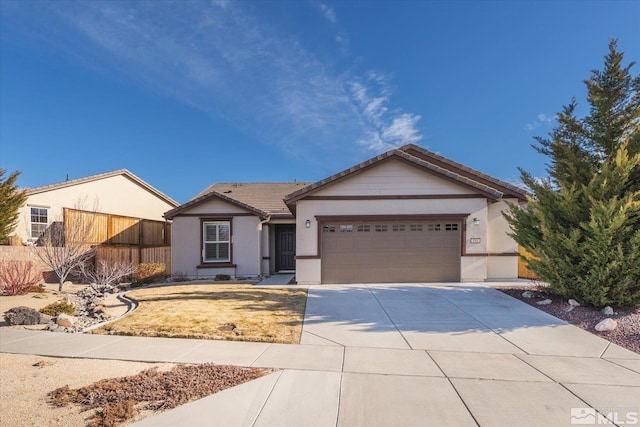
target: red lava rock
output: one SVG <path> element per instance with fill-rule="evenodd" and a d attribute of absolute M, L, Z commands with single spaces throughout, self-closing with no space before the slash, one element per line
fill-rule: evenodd
<path fill-rule="evenodd" d="M 65 319 L 60 319 L 56 320 L 56 322 L 57 325 L 62 327 L 69 328 L 73 326 L 71 322 L 69 320 Z"/>

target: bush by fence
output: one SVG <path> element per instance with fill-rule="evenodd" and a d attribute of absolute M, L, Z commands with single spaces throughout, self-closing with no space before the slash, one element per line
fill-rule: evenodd
<path fill-rule="evenodd" d="M 126 263 L 130 262 L 137 266 L 140 264 L 164 264 L 166 268 L 165 274 L 171 275 L 171 250 L 170 246 L 144 248 L 120 246 L 98 246 L 96 254 L 96 262 L 104 261 L 110 264 L 115 263 Z"/>

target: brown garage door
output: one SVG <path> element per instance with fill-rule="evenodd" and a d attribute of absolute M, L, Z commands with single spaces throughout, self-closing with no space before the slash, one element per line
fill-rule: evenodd
<path fill-rule="evenodd" d="M 344 221 L 322 223 L 322 283 L 371 283 L 460 281 L 460 260 L 461 226 L 460 221 L 443 221 L 371 222 Z"/>

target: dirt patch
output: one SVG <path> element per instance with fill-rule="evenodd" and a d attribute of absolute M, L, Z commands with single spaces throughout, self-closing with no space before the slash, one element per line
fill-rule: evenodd
<path fill-rule="evenodd" d="M 288 343 L 299 343 L 301 334 L 307 295 L 306 289 L 288 288 L 258 288 L 248 285 L 198 284 L 200 285 L 173 285 L 134 290 L 127 293 L 127 297 L 139 301 L 139 307 L 131 314 L 119 320 L 92 331 L 92 333 L 145 336 L 206 339 Z"/>
<path fill-rule="evenodd" d="M 103 380 L 82 388 L 72 389 L 68 386 L 58 388 L 49 394 L 52 403 L 56 406 L 63 407 L 71 403 L 82 406 L 83 410 L 94 410 L 93 415 L 89 417 L 89 426 L 94 427 L 116 427 L 134 418 L 139 410 L 161 411 L 171 409 L 188 402 L 258 378 L 272 371 L 270 369 L 246 368 L 207 363 L 200 365 L 178 365 L 169 371 L 163 372 L 156 369 L 150 369 L 133 376 Z"/>
<path fill-rule="evenodd" d="M 33 427 L 50 426 L 83 427 L 87 425 L 86 418 L 92 414 L 82 411 L 80 406 L 73 405 L 58 407 L 51 405 L 48 393 L 60 387 L 67 385 L 72 388 L 78 388 L 88 386 L 97 381 L 104 379 L 138 374 L 153 367 L 163 370 L 171 369 L 175 365 L 111 360 L 59 358 L 28 355 L 0 353 L 0 427 Z M 156 414 L 152 410 L 136 415 L 138 420 Z"/>
<path fill-rule="evenodd" d="M 640 308 L 614 308 L 614 315 L 608 316 L 601 311 L 592 307 L 578 306 L 568 311 L 570 306 L 568 301 L 536 287 L 514 287 L 512 288 L 495 288 L 498 290 L 552 315 L 609 341 L 640 354 Z M 617 321 L 618 327 L 612 331 L 602 332 L 595 331 L 595 325 L 606 318 L 611 318 Z M 545 299 L 551 299 L 553 303 L 546 305 L 540 305 L 536 303 Z M 534 298 L 526 298 L 522 296 L 524 291 L 533 292 Z"/>

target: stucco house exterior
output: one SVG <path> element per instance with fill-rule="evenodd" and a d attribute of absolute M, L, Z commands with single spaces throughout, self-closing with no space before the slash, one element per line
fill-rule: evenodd
<path fill-rule="evenodd" d="M 77 208 L 79 201 L 83 204 L 82 208 L 86 210 L 109 214 L 142 219 L 160 221 L 165 221 L 163 215 L 165 211 L 178 207 L 178 203 L 127 170 L 123 169 L 66 181 L 44 186 L 26 189 L 27 200 L 24 206 L 20 209 L 18 221 L 14 234 L 21 238 L 24 243 L 34 243 L 46 229 L 54 222 L 63 220 L 63 208 L 73 209 Z"/>
<path fill-rule="evenodd" d="M 508 235 L 509 227 L 502 215 L 508 203 L 521 204 L 526 203 L 526 193 L 521 189 L 433 153 L 416 145 L 411 144 L 389 151 L 315 183 L 257 183 L 213 184 L 187 203 L 167 212 L 164 217 L 172 220 L 172 253 L 173 271 L 192 277 L 213 277 L 220 273 L 238 277 L 258 277 L 285 271 L 295 271 L 298 284 L 341 283 L 419 282 L 477 281 L 517 278 L 518 250 L 516 242 Z"/>

